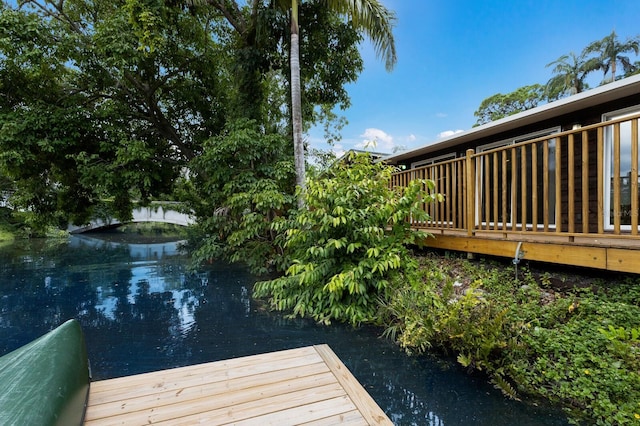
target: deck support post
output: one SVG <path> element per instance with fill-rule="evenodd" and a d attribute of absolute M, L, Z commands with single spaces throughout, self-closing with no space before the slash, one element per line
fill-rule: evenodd
<path fill-rule="evenodd" d="M 466 186 L 467 192 L 466 202 L 467 206 L 466 210 L 467 214 L 466 220 L 467 236 L 473 236 L 475 225 L 475 183 L 476 179 L 475 172 L 475 151 L 469 148 L 466 152 L 465 166 L 466 170 Z"/>

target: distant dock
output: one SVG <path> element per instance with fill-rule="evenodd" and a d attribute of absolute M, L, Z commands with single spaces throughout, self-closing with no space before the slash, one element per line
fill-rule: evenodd
<path fill-rule="evenodd" d="M 85 421 L 86 426 L 119 425 L 190 425 L 195 424 L 218 425 L 375 425 L 394 425 L 391 421 L 331 349 L 326 344 L 202 364 L 94 382 L 91 385 Z"/>

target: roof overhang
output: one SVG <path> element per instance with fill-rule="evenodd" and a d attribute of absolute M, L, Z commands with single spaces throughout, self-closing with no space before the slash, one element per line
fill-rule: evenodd
<path fill-rule="evenodd" d="M 563 115 L 595 106 L 631 95 L 640 93 L 640 75 L 636 75 L 611 83 L 525 111 L 491 122 L 451 136 L 436 142 L 431 142 L 418 148 L 384 157 L 382 161 L 396 163 L 410 158 L 453 147 L 487 137 Z"/>

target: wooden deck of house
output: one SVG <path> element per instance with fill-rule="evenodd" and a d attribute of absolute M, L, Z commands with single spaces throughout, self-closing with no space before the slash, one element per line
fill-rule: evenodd
<path fill-rule="evenodd" d="M 330 348 L 326 344 L 196 365 L 94 382 L 91 385 L 85 425 L 143 425 L 154 424 L 179 425 L 196 424 L 219 425 L 337 425 L 393 425 L 390 420 Z"/>
<path fill-rule="evenodd" d="M 616 119 L 477 152 L 473 149 L 466 150 L 466 156 L 397 172 L 392 177 L 392 188 L 406 187 L 411 181 L 426 179 L 434 182 L 436 193 L 444 194 L 444 201 L 422 204 L 429 217 L 426 221 L 410 220 L 413 227 L 426 230 L 435 237 L 424 240 L 426 246 L 443 249 L 623 272 L 640 273 L 640 113 Z"/>

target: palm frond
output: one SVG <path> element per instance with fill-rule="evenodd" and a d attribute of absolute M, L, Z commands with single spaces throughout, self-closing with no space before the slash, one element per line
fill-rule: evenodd
<path fill-rule="evenodd" d="M 388 9 L 378 0 L 325 0 L 328 7 L 343 15 L 349 16 L 354 26 L 363 30 L 373 44 L 376 54 L 385 60 L 385 66 L 388 71 L 392 70 L 397 62 L 397 55 L 393 31 L 397 19 L 395 12 Z"/>

